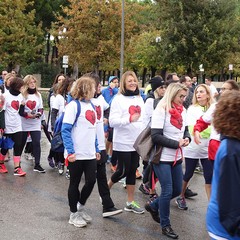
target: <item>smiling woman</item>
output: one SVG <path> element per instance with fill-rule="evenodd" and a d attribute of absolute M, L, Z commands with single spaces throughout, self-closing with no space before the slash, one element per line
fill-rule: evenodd
<path fill-rule="evenodd" d="M 137 168 L 139 165 L 139 157 L 133 146 L 136 139 L 144 127 L 143 123 L 144 107 L 144 103 L 139 91 L 138 84 L 138 80 L 135 73 L 132 71 L 126 71 L 122 76 L 120 83 L 120 88 L 119 93 L 113 99 L 111 104 L 110 115 L 109 120 L 110 126 L 114 128 L 113 137 L 113 150 L 116 151 L 118 159 L 118 163 L 116 172 L 112 175 L 108 183 L 110 189 L 116 181 L 117 182 L 126 176 L 127 194 L 127 202 L 125 207 L 125 211 L 130 211 L 141 215 L 144 211 L 134 200 L 135 181 L 136 181 L 135 173 Z"/>

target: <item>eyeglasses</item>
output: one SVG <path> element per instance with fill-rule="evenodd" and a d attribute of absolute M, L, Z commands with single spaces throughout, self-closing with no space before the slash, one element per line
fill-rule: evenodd
<path fill-rule="evenodd" d="M 223 91 L 228 90 L 232 90 L 228 88 L 222 88 L 219 90 Z"/>
<path fill-rule="evenodd" d="M 182 99 L 186 98 L 187 95 L 180 95 L 179 97 Z"/>

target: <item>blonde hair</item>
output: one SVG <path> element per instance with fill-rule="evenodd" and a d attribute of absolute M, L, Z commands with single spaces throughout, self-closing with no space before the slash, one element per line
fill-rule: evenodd
<path fill-rule="evenodd" d="M 34 80 L 36 84 L 37 82 L 37 79 L 32 75 L 27 75 L 23 78 L 24 86 L 23 84 L 22 94 L 24 98 L 27 98 L 28 94 L 28 86 L 31 80 Z M 37 84 L 36 85 L 36 92 L 35 94 L 39 97 L 40 95 L 37 88 Z"/>
<path fill-rule="evenodd" d="M 197 85 L 194 91 L 192 102 L 193 105 L 198 105 L 198 101 L 196 96 L 196 92 L 199 87 L 203 87 L 205 89 L 208 96 L 207 101 L 206 108 L 207 110 L 214 101 L 215 103 L 215 100 L 214 100 L 210 89 L 209 86 L 208 86 L 205 84 L 199 84 L 201 85 Z"/>
<path fill-rule="evenodd" d="M 75 99 L 83 100 L 84 99 L 89 99 L 93 98 L 96 84 L 95 83 L 94 79 L 90 78 L 92 77 L 83 76 L 76 80 L 71 89 L 71 96 Z"/>
<path fill-rule="evenodd" d="M 180 83 L 171 83 L 167 88 L 165 93 L 163 97 L 160 101 L 157 106 L 157 108 L 163 108 L 168 112 L 172 107 L 172 103 L 174 99 L 180 90 L 184 90 L 184 91 L 188 92 L 188 88 L 184 85 Z"/>
<path fill-rule="evenodd" d="M 126 71 L 122 76 L 120 80 L 120 85 L 119 92 L 120 94 L 124 94 L 125 93 L 127 89 L 126 88 L 126 80 L 128 76 L 132 76 L 136 81 L 138 85 L 138 80 L 138 79 L 136 75 L 133 71 Z M 139 88 L 137 84 L 137 89 L 139 89 Z"/>

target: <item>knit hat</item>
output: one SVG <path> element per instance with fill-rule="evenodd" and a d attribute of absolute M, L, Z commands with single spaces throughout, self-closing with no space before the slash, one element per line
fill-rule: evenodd
<path fill-rule="evenodd" d="M 158 87 L 165 85 L 165 83 L 161 76 L 156 76 L 152 78 L 149 82 L 151 85 L 153 93 Z"/>
<path fill-rule="evenodd" d="M 119 78 L 116 76 L 110 76 L 108 80 L 108 84 L 109 84 L 114 80 Z"/>

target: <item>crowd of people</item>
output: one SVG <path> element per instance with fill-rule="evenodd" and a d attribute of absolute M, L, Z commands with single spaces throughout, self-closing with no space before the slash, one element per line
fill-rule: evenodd
<path fill-rule="evenodd" d="M 69 78 L 63 74 L 57 75 L 49 92 L 48 101 L 49 115 L 45 118 L 42 97 L 38 89 L 38 80 L 32 75 L 28 75 L 23 78 L 17 76 L 16 72 L 2 71 L 2 82 L 0 88 L 0 131 L 1 135 L 0 174 L 7 174 L 8 170 L 5 162 L 9 149 L 13 148 L 14 175 L 24 177 L 26 173 L 21 166 L 21 159 L 23 151 L 28 149 L 34 160 L 34 171 L 40 173 L 46 172 L 41 165 L 41 131 L 43 127 L 50 141 L 56 133 L 56 121 L 62 118 L 61 137 L 64 147 L 58 150 L 51 148 L 47 159 L 50 167 L 57 169 L 59 175 L 65 174 L 69 180 L 68 197 L 70 211 L 69 223 L 77 227 L 84 227 L 93 220 L 86 210 L 85 205 L 92 192 L 96 181 L 102 206 L 102 217 L 108 217 L 122 213 L 122 208 L 116 208 L 111 196 L 111 190 L 116 183 L 124 179 L 124 185 L 126 189 L 126 203 L 124 207 L 125 211 L 143 215 L 145 209 L 159 225 L 163 234 L 172 239 L 178 239 L 178 234 L 173 230 L 170 219 L 170 203 L 173 198 L 180 210 L 188 210 L 186 198 L 198 195 L 189 188 L 190 181 L 198 164 L 202 165 L 206 195 L 209 202 L 207 213 L 207 230 L 211 239 L 240 239 L 240 207 L 238 199 L 240 186 L 240 162 L 239 105 L 240 101 L 239 86 L 235 80 L 226 80 L 218 92 L 208 77 L 205 84 L 198 84 L 196 77 L 191 78 L 185 75 L 180 77 L 175 73 L 169 74 L 165 80 L 160 76 L 156 76 L 151 79 L 145 93 L 139 88 L 139 81 L 134 71 L 126 71 L 119 80 L 117 76 L 109 76 L 109 86 L 102 89 L 100 78 L 96 73 L 87 73 L 76 80 Z M 153 144 L 162 146 L 162 151 L 157 163 L 150 160 L 142 162 L 137 152 L 133 146 L 138 136 L 147 126 L 151 126 L 151 136 Z M 143 207 L 135 199 L 135 192 L 136 178 L 143 177 L 139 190 L 145 194 L 149 195 L 149 199 Z M 113 174 L 107 180 L 106 167 L 109 162 Z M 159 181 L 160 187 L 160 193 L 156 189 L 156 185 Z M 85 177 L 80 190 L 80 185 L 83 173 Z M 138 169 L 142 163 L 143 169 L 142 175 Z"/>

